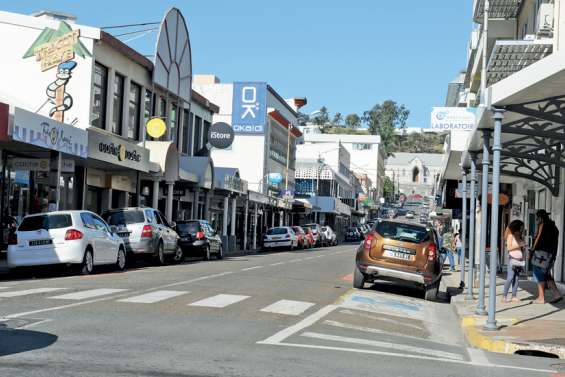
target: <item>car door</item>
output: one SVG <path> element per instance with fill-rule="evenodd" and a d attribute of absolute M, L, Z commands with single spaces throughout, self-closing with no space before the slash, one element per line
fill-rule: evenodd
<path fill-rule="evenodd" d="M 154 210 L 153 215 L 155 220 L 154 229 L 155 235 L 156 233 L 155 239 L 158 240 L 162 240 L 165 251 L 168 247 L 168 240 L 166 239 L 166 235 L 164 230 L 165 228 L 163 223 L 163 219 L 160 214 L 159 211 Z"/>
<path fill-rule="evenodd" d="M 104 235 L 103 231 L 96 226 L 94 221 L 93 214 L 89 212 L 82 212 L 80 216 L 83 223 L 86 237 L 93 249 L 94 264 L 99 264 L 104 263 Z"/>
<path fill-rule="evenodd" d="M 118 243 L 108 226 L 101 218 L 96 215 L 92 214 L 92 218 L 95 226 L 100 232 L 100 241 L 99 239 L 100 247 L 94 252 L 101 255 L 102 263 L 113 263 L 117 258 L 118 247 Z"/>
<path fill-rule="evenodd" d="M 160 224 L 162 231 L 161 230 L 165 249 L 166 252 L 173 252 L 176 247 L 176 240 L 175 233 L 169 225 L 165 217 L 162 213 L 158 212 L 158 215 L 160 219 Z"/>
<path fill-rule="evenodd" d="M 215 253 L 219 252 L 220 242 L 219 243 L 219 238 L 215 233 L 211 226 L 208 222 L 202 222 L 201 224 L 204 230 L 206 237 L 210 243 L 210 247 L 212 252 Z"/>

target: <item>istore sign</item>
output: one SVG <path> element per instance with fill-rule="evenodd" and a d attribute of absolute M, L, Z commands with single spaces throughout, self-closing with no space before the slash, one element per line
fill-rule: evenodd
<path fill-rule="evenodd" d="M 226 123 L 222 122 L 218 122 L 213 124 L 209 129 L 207 137 L 208 137 L 208 142 L 212 147 L 220 149 L 225 149 L 230 147 L 233 142 L 234 138 L 234 132 L 231 126 Z"/>
<path fill-rule="evenodd" d="M 476 108 L 448 107 L 434 107 L 431 114 L 431 128 L 435 130 L 473 130 L 475 123 L 475 114 Z"/>
<path fill-rule="evenodd" d="M 232 128 L 236 134 L 263 134 L 266 121 L 267 111 L 267 103 L 266 99 L 267 91 L 267 84 L 258 82 L 235 82 L 233 86 L 232 117 Z"/>

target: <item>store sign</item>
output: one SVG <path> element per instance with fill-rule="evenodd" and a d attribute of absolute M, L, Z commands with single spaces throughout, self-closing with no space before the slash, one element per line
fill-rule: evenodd
<path fill-rule="evenodd" d="M 283 179 L 283 178 L 282 174 L 278 173 L 271 173 L 267 175 L 267 179 L 269 183 L 273 185 L 277 185 L 281 183 Z"/>
<path fill-rule="evenodd" d="M 13 158 L 8 160 L 8 167 L 13 170 L 20 171 L 35 171 L 48 172 L 57 168 L 56 161 L 53 167 L 51 164 L 51 160 L 49 159 L 18 158 Z M 75 164 L 74 160 L 64 159 L 62 161 L 62 173 L 74 173 L 75 169 Z"/>
<path fill-rule="evenodd" d="M 22 109 L 16 108 L 14 114 L 14 127 L 12 133 L 12 140 L 37 146 L 85 158 L 87 157 L 88 143 L 88 137 L 86 131 Z"/>
<path fill-rule="evenodd" d="M 208 141 L 212 147 L 220 149 L 224 149 L 228 148 L 232 145 L 234 138 L 234 132 L 231 126 L 226 123 L 222 122 L 218 122 L 213 124 L 209 129 L 207 137 L 208 137 Z"/>
<path fill-rule="evenodd" d="M 431 114 L 431 128 L 435 130 L 473 130 L 475 123 L 475 114 L 476 108 L 448 107 L 434 107 Z"/>
<path fill-rule="evenodd" d="M 174 188 L 173 191 L 173 196 L 177 196 L 182 197 L 186 195 L 186 189 L 184 188 Z M 168 187 L 166 186 L 164 187 L 163 188 L 163 195 L 168 195 Z"/>
<path fill-rule="evenodd" d="M 266 121 L 267 111 L 267 105 L 266 101 L 267 91 L 267 87 L 266 83 L 250 82 L 235 82 L 233 86 L 232 115 L 232 126 L 235 133 L 242 134 L 263 134 Z"/>
<path fill-rule="evenodd" d="M 90 128 L 89 135 L 88 154 L 90 158 L 96 159 L 125 167 L 146 172 L 148 171 L 148 151 L 144 148 L 112 135 L 99 132 Z"/>

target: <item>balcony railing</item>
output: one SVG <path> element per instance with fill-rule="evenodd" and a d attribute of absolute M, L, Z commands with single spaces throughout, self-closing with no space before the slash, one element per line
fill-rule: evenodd
<path fill-rule="evenodd" d="M 496 19 L 508 19 L 515 18 L 519 15 L 520 8 L 524 0 L 489 0 L 489 18 Z M 473 15 L 474 21 L 478 23 L 482 23 L 484 18 L 484 14 L 485 0 L 474 0 L 474 11 Z"/>

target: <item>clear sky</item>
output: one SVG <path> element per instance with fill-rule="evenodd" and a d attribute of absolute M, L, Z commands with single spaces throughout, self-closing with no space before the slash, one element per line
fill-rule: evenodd
<path fill-rule="evenodd" d="M 467 43 L 472 27 L 471 14 L 472 0 L 351 0 L 347 1 L 327 0 L 221 0 L 133 1 L 129 0 L 63 1 L 0 0 L 0 10 L 28 13 L 44 9 L 57 10 L 75 14 L 82 25 L 102 26 L 159 21 L 168 7 L 175 6 L 182 11 L 187 21 L 191 40 L 194 73 L 214 73 L 224 82 L 239 81 L 266 81 L 284 97 L 306 96 L 309 104 L 302 111 L 312 112 L 325 105 L 332 114 L 338 111 L 345 115 L 354 112 L 361 113 L 379 102 L 390 98 L 410 108 L 409 126 L 428 128 L 431 106 L 443 106 L 448 84 L 466 64 Z M 154 32 L 129 43 L 142 54 L 153 55 L 156 36 Z"/>

